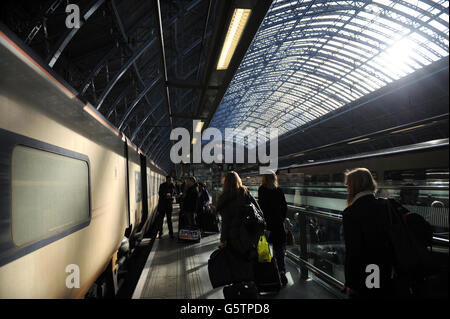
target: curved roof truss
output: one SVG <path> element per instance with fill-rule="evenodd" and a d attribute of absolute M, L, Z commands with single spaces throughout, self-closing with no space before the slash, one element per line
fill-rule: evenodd
<path fill-rule="evenodd" d="M 326 1 L 276 0 L 272 5 L 226 93 L 210 125 L 223 130 L 227 127 L 245 128 L 250 127 L 277 127 L 280 135 L 296 128 L 350 103 L 447 56 L 449 45 L 449 2 L 444 0 L 398 0 L 348 1 L 342 0 Z"/>

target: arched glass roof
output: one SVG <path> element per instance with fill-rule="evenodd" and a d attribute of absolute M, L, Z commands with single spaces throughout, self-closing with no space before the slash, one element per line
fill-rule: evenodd
<path fill-rule="evenodd" d="M 447 0 L 409 0 L 393 1 L 385 0 L 363 1 L 309 1 L 275 0 L 270 9 L 227 91 L 210 125 L 223 130 L 227 128 L 269 127 L 278 128 L 279 136 L 301 126 L 383 87 L 448 55 L 449 49 L 449 9 Z"/>

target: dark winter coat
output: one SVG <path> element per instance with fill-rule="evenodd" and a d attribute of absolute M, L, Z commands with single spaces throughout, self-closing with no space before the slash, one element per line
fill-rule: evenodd
<path fill-rule="evenodd" d="M 389 222 L 387 209 L 382 200 L 378 200 L 371 194 L 361 197 L 343 211 L 343 222 L 345 245 L 346 250 L 345 255 L 345 285 L 353 290 L 357 291 L 361 296 L 380 297 L 386 296 L 391 293 L 391 283 L 390 279 L 393 261 L 392 251 L 386 229 Z M 376 264 L 380 270 L 380 289 L 368 289 L 365 282 L 370 273 L 366 272 L 366 267 L 371 264 Z"/>
<path fill-rule="evenodd" d="M 199 193 L 198 188 L 196 183 L 192 186 L 187 188 L 184 200 L 183 201 L 183 210 L 184 212 L 195 213 L 198 211 Z"/>
<path fill-rule="evenodd" d="M 173 197 L 175 194 L 175 186 L 173 183 L 169 183 L 165 182 L 160 185 L 158 195 L 159 193 L 159 196 L 158 211 L 163 212 L 171 212 L 172 210 Z M 171 194 L 171 198 L 167 198 L 167 193 Z"/>
<path fill-rule="evenodd" d="M 249 234 L 245 229 L 241 208 L 246 202 L 250 201 L 257 206 L 259 206 L 251 194 L 247 193 L 247 195 L 242 188 L 234 193 L 221 194 L 217 202 L 217 211 L 222 217 L 220 241 L 224 243 L 232 250 L 241 256 L 247 259 L 253 259 L 257 257 L 256 250 L 256 246 L 260 237 L 255 234 Z"/>
<path fill-rule="evenodd" d="M 258 203 L 264 214 L 264 217 L 267 225 L 267 229 L 270 233 L 268 241 L 275 244 L 284 244 L 286 241 L 286 232 L 284 226 L 284 222 L 286 218 L 287 210 L 287 205 L 284 194 L 281 188 L 270 189 L 264 186 L 260 186 L 258 190 Z"/>

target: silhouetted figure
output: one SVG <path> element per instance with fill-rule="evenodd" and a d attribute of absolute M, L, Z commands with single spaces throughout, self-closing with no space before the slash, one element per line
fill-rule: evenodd
<path fill-rule="evenodd" d="M 287 213 L 287 205 L 284 194 L 281 188 L 278 187 L 277 177 L 275 173 L 263 175 L 262 184 L 258 190 L 258 202 L 263 212 L 267 227 L 270 232 L 268 242 L 273 244 L 273 248 L 283 286 L 287 284 L 287 279 L 285 273 L 286 231 L 284 225 Z"/>
<path fill-rule="evenodd" d="M 173 199 L 175 195 L 175 186 L 172 181 L 172 176 L 166 176 L 166 182 L 162 183 L 159 188 L 158 219 L 158 224 L 159 238 L 161 238 L 163 234 L 163 228 L 164 216 L 166 216 L 167 223 L 170 237 L 174 238 L 173 232 L 172 219 L 172 209 Z"/>

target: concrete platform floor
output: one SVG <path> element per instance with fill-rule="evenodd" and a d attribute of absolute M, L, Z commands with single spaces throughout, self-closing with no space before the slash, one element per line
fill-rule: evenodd
<path fill-rule="evenodd" d="M 163 227 L 164 235 L 161 239 L 156 238 L 133 295 L 132 299 L 223 299 L 222 287 L 213 289 L 209 281 L 208 268 L 208 259 L 212 252 L 218 247 L 220 234 L 210 234 L 202 238 L 200 243 L 179 242 L 176 238 L 178 227 L 178 209 L 174 207 L 173 218 L 173 223 L 175 234 L 175 239 L 169 238 L 166 220 Z M 261 299 L 335 299 L 341 297 L 335 291 L 328 289 L 317 281 L 309 279 L 305 281 L 300 278 L 300 267 L 286 257 L 286 263 L 288 282 L 287 286 L 281 289 L 278 294 L 261 295 Z"/>

